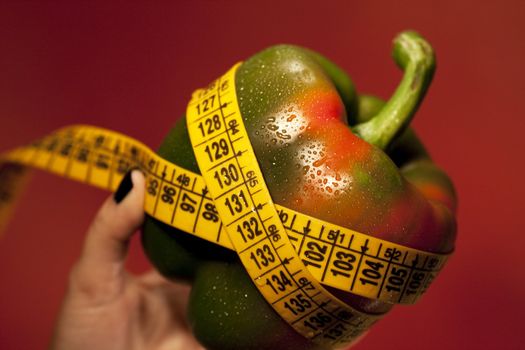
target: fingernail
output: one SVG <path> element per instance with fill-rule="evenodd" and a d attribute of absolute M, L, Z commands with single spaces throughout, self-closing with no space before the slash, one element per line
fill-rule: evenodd
<path fill-rule="evenodd" d="M 119 186 L 114 194 L 114 201 L 118 204 L 124 199 L 131 190 L 133 188 L 133 184 L 131 174 L 133 170 L 133 169 L 128 171 L 122 179 L 119 185 Z"/>

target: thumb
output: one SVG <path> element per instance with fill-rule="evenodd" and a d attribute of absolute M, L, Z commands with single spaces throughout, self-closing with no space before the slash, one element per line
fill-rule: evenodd
<path fill-rule="evenodd" d="M 133 234 L 142 223 L 144 219 L 144 211 L 143 207 L 145 182 L 143 174 L 138 170 L 132 170 L 124 176 L 114 196 L 107 199 L 96 215 L 88 231 L 81 256 L 71 274 L 70 287 L 91 297 L 107 299 L 115 296 L 122 291 L 126 277 L 124 265 L 128 250 L 129 241 Z"/>

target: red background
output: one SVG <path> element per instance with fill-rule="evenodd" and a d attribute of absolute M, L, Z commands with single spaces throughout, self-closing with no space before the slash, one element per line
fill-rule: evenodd
<path fill-rule="evenodd" d="M 286 42 L 307 46 L 328 55 L 351 74 L 359 90 L 388 97 L 402 76 L 390 59 L 390 41 L 398 31 L 411 27 L 424 34 L 437 50 L 438 70 L 432 87 L 413 124 L 437 161 L 454 179 L 460 197 L 458 250 L 428 293 L 416 306 L 398 307 L 375 327 L 355 349 L 466 349 L 516 349 L 525 347 L 523 324 L 525 284 L 522 280 L 525 264 L 521 255 L 525 241 L 522 228 L 523 202 L 525 108 L 523 103 L 525 50 L 524 29 L 525 1 L 369 1 L 323 2 L 324 6 L 306 2 L 251 5 L 229 1 L 182 1 L 178 4 L 60 3 L 5 3 L 0 4 L 0 151 L 31 141 L 57 128 L 74 123 L 87 123 L 121 131 L 155 148 L 171 124 L 181 115 L 192 90 L 209 82 L 238 61 L 271 44 Z M 0 244 L 0 348 L 5 349 L 39 349 L 47 346 L 70 266 L 77 257 L 86 227 L 107 193 L 37 171 Z M 136 240 L 132 247 L 130 269 L 144 271 L 149 267 Z"/>

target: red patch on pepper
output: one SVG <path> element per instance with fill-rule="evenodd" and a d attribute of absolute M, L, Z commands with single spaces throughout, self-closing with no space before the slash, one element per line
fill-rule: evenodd
<path fill-rule="evenodd" d="M 331 88 L 329 89 L 320 89 L 310 90 L 302 97 L 301 106 L 306 115 L 310 117 L 314 123 L 319 122 L 321 123 L 333 120 L 338 120 L 343 121 L 344 111 L 344 106 L 340 97 L 335 89 Z"/>

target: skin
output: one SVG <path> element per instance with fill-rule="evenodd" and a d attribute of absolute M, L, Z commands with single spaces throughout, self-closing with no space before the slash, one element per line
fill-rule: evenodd
<path fill-rule="evenodd" d="M 391 100 L 386 103 L 371 97 L 357 98 L 352 83 L 339 68 L 322 56 L 294 46 L 276 46 L 261 52 L 243 63 L 236 75 L 237 92 L 240 108 L 257 158 L 274 202 L 290 208 L 374 236 L 411 247 L 439 253 L 452 252 L 455 236 L 455 194 L 449 178 L 433 164 L 417 137 L 407 126 L 425 93 L 433 73 L 433 55 L 430 61 L 425 43 L 415 47 L 417 55 L 407 56 L 404 46 L 420 39 L 409 32 L 409 37 L 396 41 L 394 56 L 398 65 L 405 70 L 405 76 Z M 319 349 L 296 333 L 268 306 L 247 276 L 234 253 L 195 239 L 148 218 L 144 227 L 143 242 L 146 253 L 161 273 L 172 279 L 184 279 L 192 283 L 188 312 L 191 327 L 199 341 L 210 350 L 240 349 Z M 183 117 L 174 127 L 159 150 L 160 156 L 198 173 Z M 384 314 L 392 305 L 332 290 L 334 294 L 356 308 L 371 313 Z"/>
<path fill-rule="evenodd" d="M 154 270 L 140 276 L 134 276 L 125 271 L 124 265 L 130 239 L 143 222 L 144 178 L 139 171 L 132 172 L 133 189 L 120 204 L 116 204 L 112 197 L 108 198 L 100 209 L 87 232 L 81 256 L 71 271 L 68 288 L 57 322 L 50 349 L 55 350 L 109 349 L 114 350 L 146 349 L 155 350 L 204 350 L 191 334 L 185 318 L 185 313 L 189 290 L 187 286 L 170 283 Z"/>

